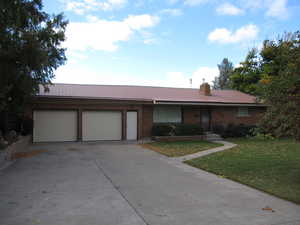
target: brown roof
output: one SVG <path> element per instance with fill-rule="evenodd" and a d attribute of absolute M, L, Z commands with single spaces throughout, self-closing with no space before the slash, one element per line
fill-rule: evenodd
<path fill-rule="evenodd" d="M 212 90 L 211 96 L 206 96 L 200 93 L 199 89 L 185 88 L 172 88 L 160 87 L 138 86 L 112 85 L 92 85 L 70 84 L 56 84 L 49 86 L 50 91 L 46 93 L 42 87 L 38 96 L 48 97 L 69 98 L 93 98 L 102 99 L 125 100 L 150 101 L 182 102 L 209 103 L 228 103 L 251 104 L 256 104 L 255 97 L 235 90 Z"/>

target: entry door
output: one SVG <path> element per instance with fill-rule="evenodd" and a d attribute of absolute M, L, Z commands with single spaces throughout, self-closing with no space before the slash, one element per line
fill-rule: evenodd
<path fill-rule="evenodd" d="M 136 140 L 137 138 L 137 112 L 135 111 L 128 111 L 127 114 L 127 126 L 126 131 L 127 129 L 126 135 L 127 133 L 127 138 L 125 139 L 130 140 Z"/>
<path fill-rule="evenodd" d="M 210 129 L 210 122 L 211 118 L 210 111 L 208 110 L 202 110 L 201 113 L 201 125 L 204 130 L 205 131 L 209 131 Z"/>

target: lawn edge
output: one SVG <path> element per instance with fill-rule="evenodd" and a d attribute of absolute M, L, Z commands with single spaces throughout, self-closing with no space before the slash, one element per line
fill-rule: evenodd
<path fill-rule="evenodd" d="M 271 192 L 269 192 L 265 190 L 261 189 L 250 184 L 245 183 L 233 178 L 228 177 L 225 175 L 216 173 L 216 172 L 209 170 L 208 170 L 204 168 L 194 166 L 188 163 L 188 162 L 193 160 L 197 158 L 195 158 L 193 159 L 188 160 L 181 162 L 183 163 L 194 168 L 196 168 L 210 173 L 215 175 L 219 177 L 222 176 L 222 179 L 227 179 L 231 181 L 239 183 L 246 186 L 262 192 L 270 195 L 283 200 L 288 201 L 294 204 L 299 205 L 300 205 L 300 202 L 295 201 L 291 199 L 285 198 L 277 195 Z M 211 153 L 214 154 L 216 153 Z M 199 156 L 198 158 L 200 158 Z"/>
<path fill-rule="evenodd" d="M 151 150 L 165 156 L 169 158 L 174 158 L 174 159 L 186 156 L 192 155 L 200 152 L 207 151 L 211 149 L 215 149 L 214 148 L 225 146 L 221 144 L 220 146 L 213 147 L 211 148 L 203 149 L 199 151 L 196 152 L 183 155 L 175 156 L 171 156 L 162 152 L 161 152 L 159 147 L 155 147 L 148 143 L 142 143 L 144 144 L 139 144 L 140 147 L 141 145 L 141 147 L 146 149 Z M 208 142 L 216 144 L 219 144 L 214 142 L 209 141 L 206 142 Z"/>

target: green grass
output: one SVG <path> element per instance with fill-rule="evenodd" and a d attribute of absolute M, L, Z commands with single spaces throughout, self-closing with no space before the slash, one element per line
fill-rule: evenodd
<path fill-rule="evenodd" d="M 265 140 L 243 139 L 231 139 L 227 141 L 235 142 L 238 146 L 226 151 L 216 153 L 191 160 L 185 162 L 192 166 L 203 169 L 250 186 L 274 195 L 294 202 L 300 204 L 300 143 L 292 140 Z"/>
<path fill-rule="evenodd" d="M 167 156 L 170 157 L 178 157 L 194 153 L 212 148 L 222 146 L 222 144 L 219 144 L 206 141 L 175 141 L 173 142 L 155 142 L 146 144 L 142 144 L 143 147 L 147 148 Z"/>

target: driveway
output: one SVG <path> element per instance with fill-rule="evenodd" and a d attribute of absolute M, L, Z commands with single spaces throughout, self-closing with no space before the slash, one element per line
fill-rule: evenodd
<path fill-rule="evenodd" d="M 54 225 L 159 225 L 254 225 L 300 225 L 300 206 L 277 198 L 245 186 L 188 166 L 179 162 L 132 144 L 68 143 L 63 144 L 45 144 L 33 145 L 31 149 L 48 150 L 33 157 L 20 159 L 13 165 L 0 173 L 0 223 L 6 225 L 26 225 L 31 224 Z M 271 207 L 275 212 L 261 210 L 266 206 Z"/>

